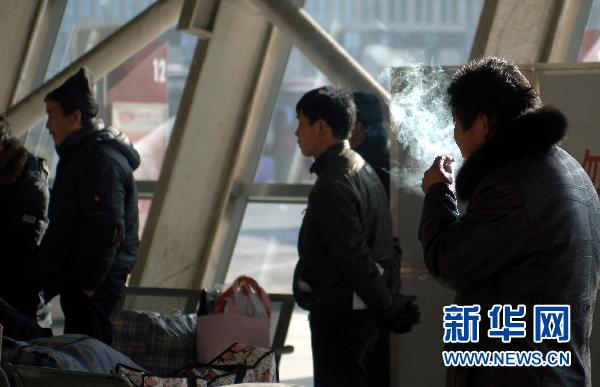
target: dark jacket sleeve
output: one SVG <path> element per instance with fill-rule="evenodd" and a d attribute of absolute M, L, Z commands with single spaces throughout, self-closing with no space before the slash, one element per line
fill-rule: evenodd
<path fill-rule="evenodd" d="M 401 284 L 401 277 L 400 270 L 401 266 L 402 252 L 399 240 L 394 237 L 392 243 L 393 253 L 390 259 L 389 259 L 385 268 L 388 271 L 387 276 L 387 283 L 388 287 L 393 295 L 400 294 L 402 285 Z"/>
<path fill-rule="evenodd" d="M 115 260 L 119 245 L 123 238 L 124 228 L 124 204 L 125 200 L 124 173 L 119 163 L 99 150 L 91 159 L 87 174 L 79 189 L 78 195 L 84 219 L 81 232 L 81 240 L 75 256 L 73 272 L 81 287 L 85 289 L 95 289 L 102 284 Z"/>
<path fill-rule="evenodd" d="M 30 155 L 30 159 L 18 180 L 13 187 L 12 201 L 5 203 L 7 207 L 1 224 L 3 247 L 3 269 L 2 278 L 4 288 L 25 289 L 36 290 L 41 286 L 42 278 L 41 270 L 38 262 L 37 249 L 48 226 L 47 215 L 49 197 L 47 179 L 48 175 L 42 161 Z M 24 293 L 22 299 L 27 298 Z"/>
<path fill-rule="evenodd" d="M 482 182 L 471 202 L 465 215 L 459 218 L 455 194 L 448 185 L 440 183 L 431 187 L 425 198 L 419 230 L 419 238 L 422 244 L 426 266 L 431 274 L 444 286 L 459 291 L 466 291 L 476 289 L 506 267 L 514 260 L 524 255 L 530 240 L 527 236 L 534 232 L 529 226 L 526 210 L 519 192 L 511 184 L 495 180 Z"/>
<path fill-rule="evenodd" d="M 334 260 L 333 265 L 337 268 L 349 287 L 372 309 L 386 309 L 391 305 L 392 301 L 390 292 L 371 255 L 365 237 L 365 232 L 361 223 L 359 215 L 360 204 L 351 187 L 341 181 L 330 181 L 323 187 L 323 191 L 316 202 L 319 221 L 328 252 Z"/>
<path fill-rule="evenodd" d="M 30 252 L 39 245 L 48 225 L 48 221 L 47 217 L 49 196 L 48 187 L 48 174 L 43 161 L 31 156 L 32 160 L 28 162 L 28 169 L 19 184 L 18 191 L 18 199 L 19 207 L 15 214 L 17 218 L 12 222 L 14 229 L 10 231 L 16 239 L 14 244 L 22 246 L 24 250 Z"/>

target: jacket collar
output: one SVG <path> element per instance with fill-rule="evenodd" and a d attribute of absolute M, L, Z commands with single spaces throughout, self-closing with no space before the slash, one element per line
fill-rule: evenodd
<path fill-rule="evenodd" d="M 85 139 L 93 135 L 97 132 L 97 128 L 93 125 L 85 126 L 73 133 L 67 138 L 59 145 L 55 147 L 58 154 L 61 157 L 77 146 L 79 144 Z"/>
<path fill-rule="evenodd" d="M 489 139 L 465 161 L 457 176 L 456 183 L 457 195 L 462 200 L 470 200 L 480 182 L 493 171 L 514 160 L 529 156 L 546 152 L 565 137 L 568 123 L 565 116 L 557 109 L 550 107 L 544 107 L 523 114 L 510 124 L 503 128 L 497 128 Z"/>
<path fill-rule="evenodd" d="M 319 175 L 325 167 L 328 164 L 345 150 L 349 148 L 349 144 L 347 140 L 345 140 L 332 146 L 314 161 L 310 168 L 310 173 L 314 173 Z"/>
<path fill-rule="evenodd" d="M 23 147 L 18 139 L 13 138 L 6 143 L 5 148 L 0 154 L 0 186 L 9 186 L 16 182 L 22 171 L 28 159 L 28 153 L 24 147 Z"/>

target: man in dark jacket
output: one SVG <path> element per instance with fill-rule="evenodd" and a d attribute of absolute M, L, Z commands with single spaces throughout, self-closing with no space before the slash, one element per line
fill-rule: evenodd
<path fill-rule="evenodd" d="M 0 115 L 0 203 L 2 207 L 0 219 L 0 246 L 2 246 L 0 276 L 0 297 L 24 315 L 35 321 L 41 287 L 40 279 L 36 274 L 39 268 L 36 261 L 37 250 L 47 227 L 48 191 L 48 171 L 44 160 L 34 156 L 23 147 L 18 139 L 11 137 L 9 123 Z"/>
<path fill-rule="evenodd" d="M 45 99 L 48 120 L 46 125 L 55 142 L 57 152 L 60 158 L 51 195 L 49 213 L 50 224 L 43 242 L 44 262 L 51 267 L 46 289 L 50 296 L 58 292 L 65 317 L 65 333 L 77 333 L 90 335 L 110 344 L 112 337 L 112 326 L 109 317 L 121 296 L 127 276 L 131 271 L 136 261 L 138 252 L 138 212 L 137 191 L 132 172 L 140 165 L 139 155 L 123 135 L 112 129 L 100 129 L 91 121 L 97 114 L 98 107 L 92 95 L 86 70 L 82 69 L 58 88 L 49 93 Z"/>
<path fill-rule="evenodd" d="M 349 141 L 351 148 L 363 158 L 375 172 L 383 186 L 388 198 L 390 194 L 390 156 L 387 131 L 385 124 L 382 107 L 378 99 L 374 94 L 366 92 L 353 92 L 353 98 L 356 108 L 356 122 L 352 129 Z M 367 365 L 367 371 L 369 375 L 377 375 L 380 386 L 390 386 L 390 375 L 391 357 L 390 336 L 389 332 L 383 332 L 374 346 L 372 354 Z M 399 292 L 400 288 L 400 271 L 401 251 L 399 241 L 394 237 L 393 242 L 394 254 L 394 266 L 391 271 L 392 275 L 391 279 L 396 279 L 395 283 L 389 283 L 390 288 Z"/>
<path fill-rule="evenodd" d="M 479 342 L 454 343 L 447 345 L 447 349 L 485 351 L 540 351 L 544 357 L 551 351 L 571 351 L 571 366 L 464 367 L 448 368 L 447 386 L 591 386 L 591 378 L 589 342 L 599 275 L 600 251 L 600 205 L 597 194 L 587 175 L 576 160 L 556 145 L 565 135 L 567 124 L 564 115 L 555 109 L 541 107 L 541 101 L 532 87 L 514 64 L 497 58 L 486 58 L 470 62 L 455 74 L 448 91 L 455 124 L 455 139 L 466 161 L 457 176 L 455 191 L 450 157 L 440 156 L 425 174 L 421 187 L 426 193 L 419 233 L 428 270 L 443 285 L 457 291 L 456 305 L 480 305 Z M 542 321 L 534 310 L 536 305 L 566 305 L 570 307 L 570 340 L 565 342 L 557 337 L 535 337 L 541 328 L 533 323 Z M 488 311 L 499 309 L 493 305 L 501 305 L 507 321 L 505 305 L 514 310 L 522 308 L 514 322 L 525 325 L 523 336 L 515 335 L 506 343 L 491 332 L 508 328 L 488 317 Z M 469 202 L 466 213 L 459 218 L 456 197 Z M 546 325 L 546 334 L 567 325 Z"/>
<path fill-rule="evenodd" d="M 356 107 L 356 122 L 351 132 L 350 141 L 351 148 L 361 156 L 374 170 L 377 174 L 389 198 L 390 189 L 390 155 L 388 143 L 387 129 L 384 124 L 384 117 L 380 102 L 374 94 L 363 92 L 354 92 L 353 97 Z"/>
<path fill-rule="evenodd" d="M 317 174 L 317 179 L 310 193 L 298 240 L 299 261 L 295 270 L 293 287 L 296 300 L 301 307 L 310 311 L 310 324 L 312 341 L 315 386 L 381 386 L 380 375 L 369 375 L 366 367 L 376 342 L 382 333 L 382 323 L 394 331 L 407 331 L 418 318 L 418 312 L 411 300 L 392 293 L 388 286 L 393 265 L 392 230 L 386 194 L 376 174 L 360 156 L 350 149 L 347 139 L 355 119 L 355 107 L 350 94 L 338 89 L 326 87 L 310 91 L 301 98 L 296 107 L 299 124 L 296 133 L 302 154 L 316 159 L 309 171 Z"/>

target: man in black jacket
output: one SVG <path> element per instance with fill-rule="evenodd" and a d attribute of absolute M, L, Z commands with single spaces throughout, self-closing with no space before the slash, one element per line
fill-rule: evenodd
<path fill-rule="evenodd" d="M 460 343 L 449 338 L 448 350 L 502 351 L 538 351 L 545 356 L 551 351 L 568 351 L 571 355 L 571 366 L 464 367 L 448 368 L 447 386 L 591 386 L 589 339 L 600 271 L 600 205 L 596 191 L 578 162 L 556 145 L 565 136 L 567 123 L 563 114 L 554 109 L 541 107 L 541 101 L 536 92 L 514 64 L 498 58 L 485 58 L 470 62 L 456 73 L 448 89 L 455 126 L 455 139 L 466 161 L 459 172 L 455 183 L 449 156 L 439 156 L 425 174 L 422 184 L 425 197 L 419 234 L 423 246 L 425 261 L 430 273 L 443 285 L 456 291 L 456 305 L 480 305 L 479 339 Z M 541 328 L 533 322 L 542 321 L 535 311 L 536 305 L 568 305 L 570 309 L 570 340 L 565 342 L 552 334 L 548 337 L 534 336 Z M 507 343 L 494 335 L 506 327 L 488 317 L 488 311 L 499 310 L 502 306 L 505 322 L 507 310 L 519 317 L 513 322 L 525 325 L 524 337 L 515 334 Z M 456 198 L 469 202 L 466 213 L 459 218 Z M 567 325 L 546 325 L 546 334 Z"/>
<path fill-rule="evenodd" d="M 43 256 L 45 263 L 51 267 L 47 278 L 46 291 L 50 297 L 59 292 L 62 309 L 65 315 L 65 333 L 77 333 L 90 335 L 110 344 L 112 337 L 112 325 L 109 318 L 122 294 L 127 276 L 131 271 L 136 261 L 138 252 L 138 212 L 137 191 L 132 172 L 140 165 L 139 155 L 124 136 L 113 129 L 99 129 L 92 121 L 98 112 L 98 107 L 92 95 L 86 69 L 82 69 L 58 88 L 50 92 L 45 99 L 48 120 L 46 125 L 55 143 L 57 152 L 60 158 L 50 199 L 49 218 L 50 224 L 43 242 Z"/>
<path fill-rule="evenodd" d="M 387 131 L 382 107 L 376 95 L 366 92 L 353 92 L 353 98 L 356 108 L 356 122 L 352 129 L 349 140 L 351 148 L 363 158 L 375 172 L 382 184 L 388 198 L 390 194 L 390 156 Z M 375 345 L 367 366 L 368 375 L 377 375 L 380 386 L 390 386 L 389 378 L 390 374 L 391 358 L 390 336 L 389 332 L 383 332 Z M 397 280 L 395 284 L 390 284 L 392 289 L 400 291 L 400 277 L 399 273 L 401 257 L 401 248 L 398 240 L 394 237 L 393 241 L 395 266 L 392 272 L 396 273 L 393 278 Z"/>
<path fill-rule="evenodd" d="M 9 123 L 0 115 L 0 203 L 2 207 L 0 219 L 0 244 L 2 248 L 0 268 L 0 297 L 24 315 L 34 320 L 40 300 L 39 293 L 42 287 L 38 274 L 39 270 L 36 258 L 38 248 L 48 224 L 47 216 L 48 202 L 48 172 L 44 159 L 39 159 L 27 151 L 21 144 L 19 140 L 11 136 Z"/>
<path fill-rule="evenodd" d="M 390 151 L 389 151 L 387 130 L 384 123 L 384 117 L 382 108 L 380 102 L 374 94 L 365 92 L 354 92 L 353 97 L 356 107 L 356 122 L 351 132 L 350 143 L 351 148 L 361 156 L 374 170 L 377 174 L 385 190 L 388 197 L 390 192 Z"/>
<path fill-rule="evenodd" d="M 411 300 L 392 293 L 388 286 L 399 273 L 392 269 L 396 267 L 392 247 L 392 229 L 386 194 L 375 172 L 359 155 L 350 149 L 347 139 L 355 119 L 355 106 L 349 93 L 329 86 L 307 92 L 295 106 L 299 123 L 296 133 L 302 154 L 316 159 L 309 171 L 317 174 L 317 179 L 310 193 L 298 240 L 299 261 L 295 269 L 293 286 L 295 299 L 301 307 L 310 311 L 310 324 L 312 341 L 315 386 L 383 386 L 379 378 L 388 376 L 369 374 L 366 366 L 376 343 L 383 331 L 382 324 L 396 332 L 407 331 L 418 318 L 418 312 Z"/>

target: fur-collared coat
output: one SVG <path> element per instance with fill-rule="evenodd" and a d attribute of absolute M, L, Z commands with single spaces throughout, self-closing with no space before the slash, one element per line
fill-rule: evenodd
<path fill-rule="evenodd" d="M 459 217 L 455 193 L 448 185 L 440 183 L 431 187 L 425 198 L 419 234 L 428 271 L 444 286 L 457 291 L 455 303 L 461 305 L 480 304 L 479 343 L 447 344 L 446 350 L 509 351 L 540 351 L 544 354 L 551 350 L 571 352 L 571 367 L 494 367 L 450 368 L 447 375 L 447 386 L 591 386 L 591 378 L 589 341 L 600 270 L 600 205 L 596 191 L 589 178 L 577 161 L 556 145 L 566 134 L 567 120 L 558 110 L 542 108 L 523 115 L 509 126 L 499 129 L 467 160 L 457 176 L 456 189 L 459 198 L 468 202 L 466 213 Z M 570 306 L 570 341 L 563 343 L 552 340 L 534 341 L 533 307 L 540 304 L 561 304 Z M 510 343 L 503 343 L 500 338 L 488 338 L 490 320 L 486 312 L 495 304 L 526 305 L 526 317 L 515 321 L 526 321 L 526 338 L 512 338 Z"/>
<path fill-rule="evenodd" d="M 32 155 L 21 145 L 17 139 L 12 139 L 4 146 L 4 150 L 0 154 L 0 239 L 0 245 L 2 249 L 0 263 L 0 297 L 29 317 L 35 318 L 38 300 L 37 293 L 41 288 L 41 284 L 34 274 L 38 268 L 35 262 L 36 258 L 36 250 L 47 227 L 48 189 L 48 172 L 44 161 Z"/>

